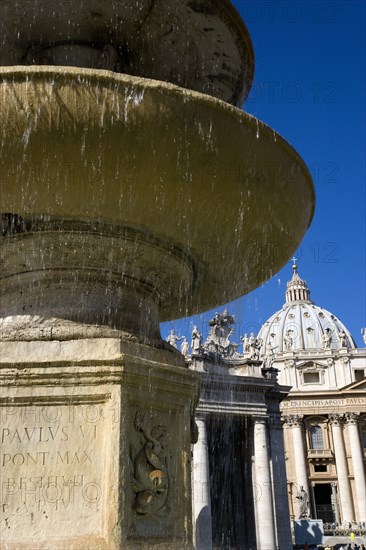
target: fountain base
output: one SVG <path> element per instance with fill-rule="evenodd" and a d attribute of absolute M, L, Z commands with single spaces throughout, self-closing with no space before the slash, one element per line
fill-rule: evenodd
<path fill-rule="evenodd" d="M 180 548 L 191 548 L 190 424 L 198 394 L 198 375 L 182 367 L 184 359 L 179 354 L 141 344 L 129 343 L 118 338 L 86 338 L 82 340 L 26 342 L 0 341 L 1 379 L 2 449 L 1 453 L 2 485 L 1 505 L 7 528 L 3 530 L 0 547 L 8 550 L 43 549 L 126 549 L 148 548 L 171 549 L 173 544 Z"/>
<path fill-rule="evenodd" d="M 163 240 L 140 228 L 97 221 L 47 217 L 25 217 L 15 214 L 3 214 L 0 260 L 3 267 L 0 278 L 0 346 L 1 473 L 2 489 L 1 502 L 6 528 L 2 531 L 0 548 L 5 550 L 64 549 L 137 549 L 154 546 L 168 550 L 175 544 L 182 548 L 189 548 L 191 539 L 190 426 L 198 396 L 198 377 L 186 369 L 183 356 L 159 336 L 159 311 L 173 300 L 184 300 L 192 287 L 195 271 L 193 259 L 172 241 Z"/>
<path fill-rule="evenodd" d="M 66 340 L 89 337 L 119 337 L 147 343 L 160 347 L 164 345 L 160 339 L 159 312 L 174 302 L 181 302 L 182 307 L 196 281 L 196 266 L 192 257 L 171 241 L 163 241 L 147 231 L 120 224 L 108 224 L 94 221 L 53 218 L 25 218 L 12 214 L 3 214 L 0 260 L 3 267 L 0 277 L 0 328 L 2 340 Z"/>

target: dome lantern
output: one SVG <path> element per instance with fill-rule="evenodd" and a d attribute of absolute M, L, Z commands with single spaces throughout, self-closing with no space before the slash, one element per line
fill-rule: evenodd
<path fill-rule="evenodd" d="M 310 290 L 308 289 L 306 281 L 301 279 L 298 273 L 297 269 L 296 258 L 293 258 L 293 266 L 292 264 L 293 274 L 292 279 L 287 283 L 286 298 L 286 303 L 299 302 L 299 301 L 304 302 L 311 303 L 310 298 Z"/>

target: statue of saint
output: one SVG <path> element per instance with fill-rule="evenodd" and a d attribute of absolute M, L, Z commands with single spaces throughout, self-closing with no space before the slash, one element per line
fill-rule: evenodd
<path fill-rule="evenodd" d="M 332 336 L 332 330 L 331 332 L 330 328 L 326 328 L 324 333 L 322 337 L 323 344 L 323 348 L 325 349 L 329 349 L 331 348 Z"/>
<path fill-rule="evenodd" d="M 289 330 L 288 330 L 285 335 L 284 339 L 285 349 L 287 351 L 292 351 L 293 341 L 293 336 L 292 338 L 293 331 Z"/>
<path fill-rule="evenodd" d="M 196 354 L 200 352 L 202 345 L 202 337 L 199 331 L 198 330 L 196 325 L 194 325 L 193 330 L 191 336 L 191 343 L 192 353 L 196 353 Z"/>
<path fill-rule="evenodd" d="M 248 340 L 249 350 L 250 350 L 251 346 L 252 348 L 254 344 L 256 339 L 254 334 L 253 331 L 250 335 L 249 342 Z"/>
<path fill-rule="evenodd" d="M 181 347 L 181 352 L 185 357 L 189 355 L 189 344 L 186 338 L 184 337 L 183 341 L 180 347 Z"/>
<path fill-rule="evenodd" d="M 247 333 L 245 333 L 243 338 L 241 339 L 243 344 L 243 354 L 249 353 L 250 349 L 249 343 L 249 339 Z"/>
<path fill-rule="evenodd" d="M 254 333 L 251 333 L 249 340 L 250 352 L 249 350 L 250 355 L 249 358 L 253 360 L 259 360 L 260 352 L 261 346 L 262 348 L 262 340 L 260 339 L 255 338 Z"/>
<path fill-rule="evenodd" d="M 309 497 L 302 485 L 298 494 L 296 498 L 298 499 L 299 503 L 299 513 L 298 515 L 300 519 L 306 519 L 310 517 L 310 512 Z"/>
<path fill-rule="evenodd" d="M 339 330 L 338 336 L 340 343 L 341 348 L 347 347 L 347 342 L 346 335 L 343 329 L 340 332 Z"/>
<path fill-rule="evenodd" d="M 275 358 L 274 353 L 274 349 L 271 341 L 268 341 L 266 345 L 265 351 L 264 362 L 264 366 L 267 368 L 271 368 Z"/>
<path fill-rule="evenodd" d="M 179 337 L 175 335 L 175 331 L 176 330 L 172 329 L 166 339 L 167 342 L 172 346 L 177 349 L 178 349 L 177 342 L 183 339 L 184 337 L 185 336 Z"/>

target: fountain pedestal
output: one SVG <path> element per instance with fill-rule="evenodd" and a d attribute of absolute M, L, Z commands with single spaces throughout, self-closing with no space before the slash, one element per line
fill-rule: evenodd
<path fill-rule="evenodd" d="M 171 549 L 172 540 L 180 548 L 190 548 L 191 533 L 190 474 L 190 424 L 198 391 L 198 378 L 182 367 L 181 358 L 172 352 L 124 342 L 119 338 L 86 338 L 66 341 L 1 342 L 1 480 L 2 484 L 1 503 L 3 517 L 1 547 L 5 549 L 63 548 L 84 549 L 151 548 Z"/>
<path fill-rule="evenodd" d="M 6 549 L 133 549 L 154 547 L 169 550 L 173 542 L 180 548 L 190 548 L 191 532 L 190 465 L 191 455 L 191 422 L 198 397 L 198 376 L 185 368 L 183 355 L 160 339 L 158 319 L 159 304 L 169 299 L 175 285 L 183 290 L 192 283 L 192 265 L 189 255 L 144 231 L 128 226 L 70 219 L 23 217 L 7 214 L 3 216 L 1 258 L 4 266 L 0 283 L 2 302 L 0 354 L 1 464 L 1 505 L 4 516 L 0 547 Z"/>

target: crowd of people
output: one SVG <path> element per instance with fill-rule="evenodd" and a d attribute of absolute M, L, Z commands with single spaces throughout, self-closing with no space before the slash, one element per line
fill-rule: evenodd
<path fill-rule="evenodd" d="M 293 548 L 295 550 L 366 550 L 365 545 L 363 544 L 359 545 L 356 543 L 342 543 L 334 545 L 327 545 L 329 544 L 322 545 L 318 545 L 306 543 L 302 545 L 294 545 Z"/>

